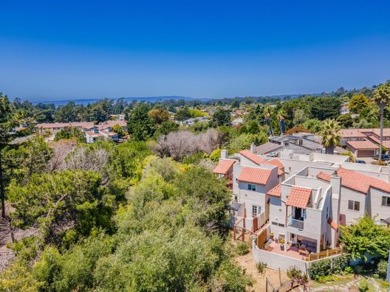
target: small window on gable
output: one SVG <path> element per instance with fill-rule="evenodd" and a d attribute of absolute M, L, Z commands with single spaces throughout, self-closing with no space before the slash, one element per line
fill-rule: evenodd
<path fill-rule="evenodd" d="M 252 191 L 256 191 L 256 185 L 252 184 L 248 184 L 248 190 Z"/>

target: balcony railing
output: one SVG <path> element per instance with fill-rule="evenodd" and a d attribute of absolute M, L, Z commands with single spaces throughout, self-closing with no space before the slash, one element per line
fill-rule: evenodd
<path fill-rule="evenodd" d="M 288 226 L 291 227 L 297 228 L 300 229 L 304 229 L 304 221 L 291 218 L 290 218 Z"/>

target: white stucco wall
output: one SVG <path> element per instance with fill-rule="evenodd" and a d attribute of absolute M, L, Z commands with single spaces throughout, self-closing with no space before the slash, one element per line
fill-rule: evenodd
<path fill-rule="evenodd" d="M 340 218 L 342 218 L 345 216 L 345 224 L 348 225 L 354 224 L 358 218 L 363 217 L 366 211 L 366 207 L 367 195 L 358 192 L 350 189 L 348 188 L 343 187 L 341 188 L 340 211 Z M 349 200 L 358 201 L 360 202 L 360 209 L 359 211 L 349 210 L 348 207 L 348 202 Z M 343 218 L 340 222 L 343 223 Z"/>
<path fill-rule="evenodd" d="M 382 206 L 382 198 L 383 196 L 390 197 L 390 193 L 385 192 L 378 189 L 372 188 L 371 187 L 369 197 L 370 195 L 370 212 L 372 217 L 378 225 L 379 223 L 380 225 L 380 220 L 390 218 L 390 206 Z"/>

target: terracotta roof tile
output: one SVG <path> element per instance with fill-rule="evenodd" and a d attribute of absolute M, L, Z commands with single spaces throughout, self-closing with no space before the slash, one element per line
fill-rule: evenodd
<path fill-rule="evenodd" d="M 365 134 L 361 133 L 359 129 L 343 129 L 339 131 L 339 132 L 342 138 L 365 138 L 366 136 Z"/>
<path fill-rule="evenodd" d="M 241 156 L 242 155 L 253 162 L 257 164 L 260 164 L 265 162 L 266 161 L 257 155 L 248 150 L 242 150 L 244 151 L 240 151 Z"/>
<path fill-rule="evenodd" d="M 311 189 L 294 186 L 293 186 L 286 201 L 286 205 L 295 207 L 300 208 L 306 208 L 309 202 L 312 190 Z"/>
<path fill-rule="evenodd" d="M 237 179 L 240 181 L 252 183 L 257 184 L 265 185 L 269 179 L 271 174 L 271 170 L 267 169 L 258 168 L 250 167 L 242 167 L 241 170 L 239 177 Z"/>
<path fill-rule="evenodd" d="M 370 150 L 379 149 L 379 146 L 370 141 L 366 140 L 362 141 L 347 141 L 346 143 L 355 149 L 360 150 Z"/>
<path fill-rule="evenodd" d="M 343 187 L 349 188 L 355 190 L 364 194 L 367 194 L 371 186 L 372 187 L 386 192 L 390 192 L 390 184 L 386 182 L 376 178 L 350 170 L 341 168 L 337 171 L 337 175 L 341 177 L 341 183 Z M 330 182 L 331 175 L 321 172 L 317 176 L 317 178 L 325 180 Z"/>
<path fill-rule="evenodd" d="M 264 164 L 277 166 L 278 168 L 278 175 L 280 176 L 284 174 L 284 167 L 282 163 L 277 159 L 266 160 L 248 150 L 247 150 L 240 151 L 241 156 L 242 155 L 253 162 L 259 165 Z"/>
<path fill-rule="evenodd" d="M 276 159 L 272 159 L 264 163 L 274 165 L 278 167 L 278 175 L 280 176 L 284 174 L 284 166 L 281 162 L 280 160 Z"/>
<path fill-rule="evenodd" d="M 279 183 L 278 185 L 271 189 L 267 194 L 271 196 L 277 197 L 281 197 L 281 186 Z"/>
<path fill-rule="evenodd" d="M 222 174 L 226 174 L 236 161 L 237 160 L 229 159 L 221 159 L 216 167 L 214 168 L 213 173 Z"/>

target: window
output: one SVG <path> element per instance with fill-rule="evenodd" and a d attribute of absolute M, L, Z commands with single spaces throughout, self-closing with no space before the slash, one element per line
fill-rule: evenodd
<path fill-rule="evenodd" d="M 389 206 L 390 208 L 390 197 L 382 196 L 382 206 Z"/>
<path fill-rule="evenodd" d="M 257 217 L 259 214 L 260 216 L 261 211 L 261 207 L 256 205 L 253 205 L 252 208 L 252 218 Z"/>
<path fill-rule="evenodd" d="M 359 211 L 360 209 L 360 202 L 356 201 L 349 200 L 348 203 L 348 209 L 350 210 Z"/>
<path fill-rule="evenodd" d="M 248 184 L 248 190 L 255 191 L 256 191 L 256 185 L 252 184 Z"/>

